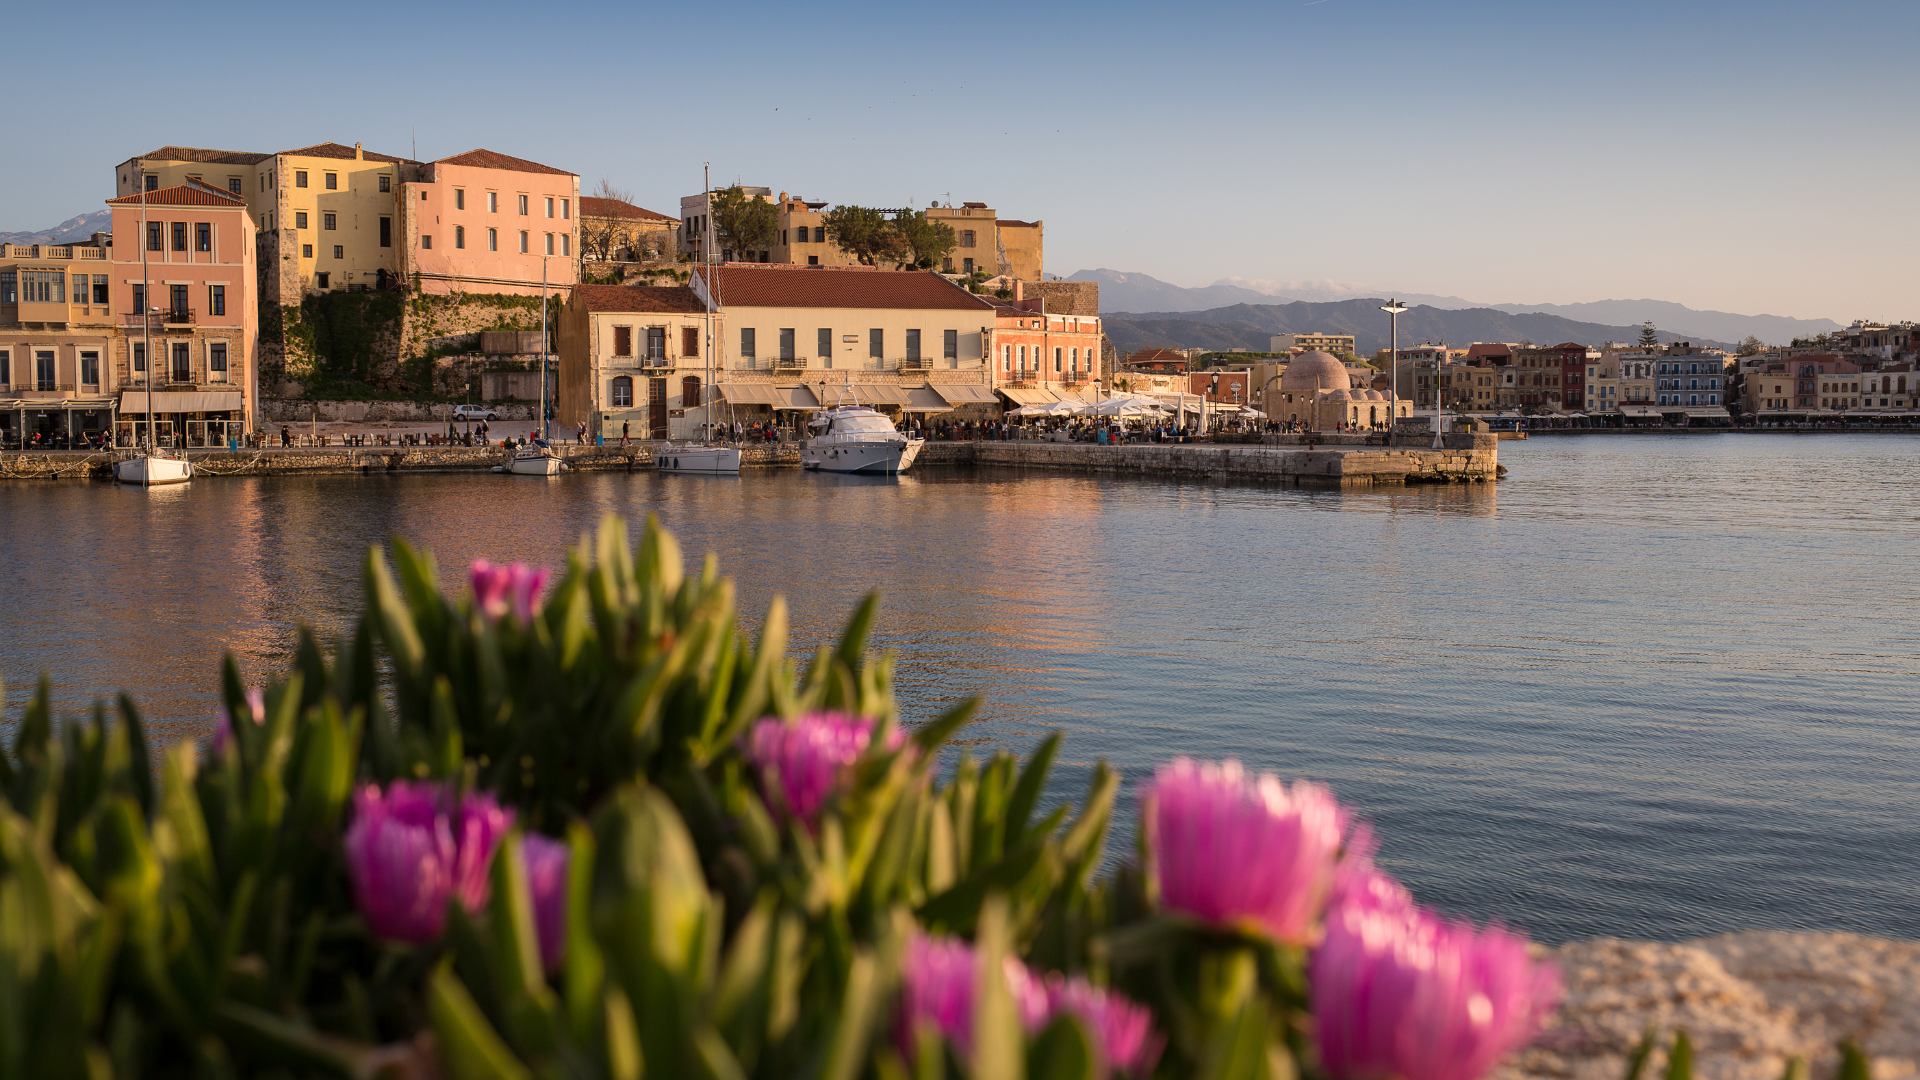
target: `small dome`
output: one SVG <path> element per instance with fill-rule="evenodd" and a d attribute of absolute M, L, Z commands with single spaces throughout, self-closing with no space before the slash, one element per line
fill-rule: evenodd
<path fill-rule="evenodd" d="M 1290 361 L 1281 380 L 1281 389 L 1285 391 L 1309 393 L 1322 390 L 1348 390 L 1350 379 L 1344 364 L 1336 357 L 1323 351 L 1308 351 Z"/>
<path fill-rule="evenodd" d="M 1380 391 L 1368 389 L 1360 393 L 1361 399 L 1369 401 L 1381 401 L 1385 400 L 1384 396 Z"/>
<path fill-rule="evenodd" d="M 1348 402 L 1354 400 L 1354 395 L 1345 389 L 1336 389 L 1326 393 L 1322 400 L 1328 402 Z"/>

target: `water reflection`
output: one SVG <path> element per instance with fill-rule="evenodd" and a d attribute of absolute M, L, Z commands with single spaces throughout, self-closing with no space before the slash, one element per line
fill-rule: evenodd
<path fill-rule="evenodd" d="M 0 672 L 15 689 L 43 669 L 72 707 L 125 685 L 174 737 L 205 732 L 213 712 L 218 653 L 230 648 L 250 674 L 284 665 L 301 621 L 331 637 L 349 625 L 366 548 L 398 533 L 434 551 L 449 583 L 476 557 L 555 564 L 607 512 L 662 519 L 694 559 L 711 550 L 735 579 L 750 630 L 777 592 L 789 598 L 797 654 L 832 640 L 862 594 L 884 594 L 877 644 L 899 650 L 898 689 L 908 716 L 924 717 L 972 693 L 987 701 L 969 741 L 1023 749 L 1052 726 L 1070 733 L 1057 795 L 1077 794 L 1092 761 L 1105 756 L 1135 780 L 1173 752 L 1224 758 L 1329 782 L 1378 824 L 1385 861 L 1426 899 L 1458 912 L 1513 920 L 1549 939 L 1596 932 L 1673 938 L 1734 926 L 1802 926 L 1920 935 L 1920 870 L 1883 853 L 1920 849 L 1920 717 L 1910 689 L 1920 668 L 1909 561 L 1920 527 L 1920 492 L 1904 480 L 1915 444 L 1898 438 L 1541 439 L 1501 446 L 1513 476 L 1501 484 L 1346 491 L 1011 471 L 926 469 L 897 479 L 758 472 L 734 479 L 633 474 L 216 478 L 153 492 L 68 481 L 0 485 L 8 618 L 0 621 Z"/>

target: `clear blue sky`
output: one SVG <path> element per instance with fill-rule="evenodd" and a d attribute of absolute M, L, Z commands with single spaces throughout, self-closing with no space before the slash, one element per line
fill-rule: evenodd
<path fill-rule="evenodd" d="M 896 205 L 942 198 L 987 201 L 1007 216 L 1045 219 L 1049 273 L 1104 266 L 1195 286 L 1228 276 L 1280 281 L 1325 279 L 1504 303 L 1651 297 L 1722 310 L 1842 319 L 1918 317 L 1920 105 L 1920 5 L 1911 0 L 1815 2 L 1424 3 L 1363 0 L 1264 3 L 836 4 L 371 4 L 210 4 L 179 7 L 13 5 L 6 16 L 12 57 L 37 69 L 16 79 L 0 176 L 0 230 L 38 228 L 101 206 L 116 162 L 168 143 L 271 152 L 334 139 L 392 153 L 435 158 L 481 146 L 579 172 L 587 189 L 604 177 L 669 215 L 712 160 L 716 175 L 837 202 Z"/>

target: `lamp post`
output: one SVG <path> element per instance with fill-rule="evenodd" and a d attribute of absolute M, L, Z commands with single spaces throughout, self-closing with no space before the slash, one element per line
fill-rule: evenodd
<path fill-rule="evenodd" d="M 1392 446 L 1394 430 L 1397 425 L 1397 378 L 1398 360 L 1397 337 L 1397 316 L 1409 309 L 1394 299 L 1390 299 L 1387 305 L 1383 305 L 1380 309 L 1390 314 L 1390 411 L 1387 444 Z"/>

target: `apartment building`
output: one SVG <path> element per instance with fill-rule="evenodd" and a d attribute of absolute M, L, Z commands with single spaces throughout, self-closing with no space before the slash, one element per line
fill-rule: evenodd
<path fill-rule="evenodd" d="M 1655 361 L 1655 405 L 1670 407 L 1724 407 L 1723 386 L 1725 381 L 1726 357 L 1722 351 L 1695 349 L 1689 342 L 1668 347 L 1663 356 Z"/>
<path fill-rule="evenodd" d="M 1276 353 L 1318 351 L 1327 352 L 1337 357 L 1356 355 L 1356 335 L 1345 334 L 1305 333 L 1274 335 L 1270 337 L 1269 351 Z"/>
<path fill-rule="evenodd" d="M 1039 282 L 1044 276 L 1044 223 L 1000 218 L 996 210 L 981 202 L 966 202 L 958 206 L 937 203 L 924 210 L 930 222 L 945 223 L 954 229 L 956 246 L 939 267 L 942 273 L 1005 276 L 1022 281 Z M 767 187 L 742 186 L 742 191 L 749 197 L 775 204 L 777 215 L 774 243 L 751 251 L 736 251 L 724 236 L 715 235 L 715 258 L 720 261 L 816 266 L 850 266 L 859 264 L 827 239 L 824 225 L 831 202 L 799 198 Z M 714 191 L 682 197 L 677 238 L 678 252 L 695 260 L 703 259 Z M 888 216 L 915 212 L 908 208 L 882 208 Z"/>
<path fill-rule="evenodd" d="M 558 319 L 559 388 L 555 414 L 563 427 L 587 422 L 590 430 L 615 439 L 624 431 L 632 438 L 682 438 L 694 434 L 699 425 L 699 409 L 706 401 L 706 304 L 686 286 L 576 285 Z"/>
<path fill-rule="evenodd" d="M 117 422 L 123 445 L 144 432 L 149 412 L 162 441 L 183 438 L 188 446 L 219 445 L 249 430 L 258 414 L 257 335 L 257 229 L 246 201 L 225 188 L 190 179 L 185 183 L 110 199 L 115 242 L 110 251 L 108 301 L 119 325 L 108 361 L 112 388 L 119 390 Z"/>
<path fill-rule="evenodd" d="M 1101 378 L 1101 323 L 1098 317 L 1052 313 L 1044 296 L 1024 296 L 1024 282 L 1017 282 L 1013 300 L 994 302 L 994 323 L 984 342 L 986 355 L 993 359 L 993 382 L 1000 395 L 1017 406 L 1048 404 L 1066 399 L 1087 400 L 1084 392 Z"/>
<path fill-rule="evenodd" d="M 618 199 L 582 196 L 579 201 L 579 234 L 582 257 L 590 261 L 617 262 L 647 261 L 672 258 L 676 248 L 675 237 L 678 223 L 676 219 Z"/>
<path fill-rule="evenodd" d="M 1654 397 L 1655 382 L 1654 368 L 1662 353 L 1655 351 L 1626 351 L 1602 350 L 1601 358 L 1586 365 L 1586 412 L 1593 414 L 1610 413 L 1643 417 L 1656 415 L 1658 411 Z"/>
<path fill-rule="evenodd" d="M 478 149 L 420 165 L 418 180 L 401 185 L 402 276 L 430 295 L 470 292 L 539 295 L 543 289 L 565 291 L 577 281 L 579 178 L 574 173 L 484 149 Z"/>
<path fill-rule="evenodd" d="M 111 358 L 116 336 L 113 313 L 110 234 L 96 233 L 92 244 L 54 245 L 0 245 L 0 447 L 76 445 L 82 439 L 98 440 L 111 431 L 117 381 Z"/>

